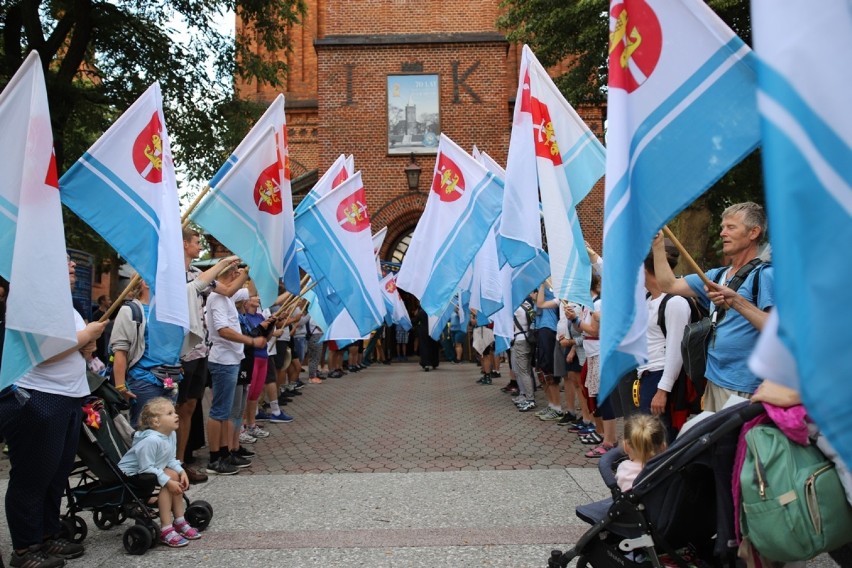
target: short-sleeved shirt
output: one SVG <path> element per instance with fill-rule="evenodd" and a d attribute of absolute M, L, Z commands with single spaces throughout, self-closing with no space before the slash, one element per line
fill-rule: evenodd
<path fill-rule="evenodd" d="M 208 331 L 211 344 L 208 360 L 213 363 L 228 365 L 238 365 L 244 357 L 243 345 L 223 338 L 219 333 L 219 329 L 229 328 L 237 333 L 241 333 L 239 315 L 233 300 L 226 296 L 213 292 L 208 298 L 206 316 Z"/>
<path fill-rule="evenodd" d="M 61 358 L 51 362 L 43 362 L 33 368 L 17 381 L 17 385 L 22 388 L 36 390 L 42 392 L 73 397 L 81 397 L 89 395 L 90 391 L 86 376 L 86 362 L 80 351 L 74 351 Z M 84 329 L 86 325 L 81 315 L 75 309 L 74 314 L 75 327 L 78 332 Z"/>
<path fill-rule="evenodd" d="M 535 325 L 536 329 L 549 329 L 556 332 L 558 323 L 558 308 L 540 308 L 536 307 L 536 318 Z M 545 287 L 544 292 L 544 302 L 556 299 L 553 293 L 549 288 Z"/>
<path fill-rule="evenodd" d="M 710 345 L 708 352 L 707 367 L 705 372 L 706 378 L 721 387 L 736 391 L 753 393 L 761 381 L 748 367 L 747 361 L 756 344 L 759 334 L 758 330 L 736 310 L 728 309 L 724 318 L 717 325 L 715 336 Z M 737 291 L 740 295 L 763 311 L 774 306 L 774 274 L 772 266 L 764 264 L 751 271 Z M 711 303 L 704 289 L 704 285 L 698 275 L 692 274 L 685 277 L 687 283 L 697 296 L 698 300 L 711 308 Z M 721 271 L 728 271 L 729 267 L 708 270 L 705 276 L 715 282 Z M 753 298 L 754 278 L 760 272 L 758 299 Z M 727 285 L 731 280 L 725 275 L 723 284 Z"/>

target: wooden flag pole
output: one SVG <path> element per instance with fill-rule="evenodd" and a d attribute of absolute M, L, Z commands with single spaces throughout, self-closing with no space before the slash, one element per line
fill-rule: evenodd
<path fill-rule="evenodd" d="M 182 228 L 186 228 L 190 224 L 189 216 L 192 212 L 197 206 L 201 200 L 211 189 L 210 185 L 206 184 L 202 189 L 193 201 L 188 208 L 183 214 L 181 218 L 182 224 Z"/>
<path fill-rule="evenodd" d="M 705 273 L 683 246 L 667 226 L 663 226 L 662 230 L 666 237 L 670 239 L 675 246 L 680 252 L 684 259 L 690 267 L 701 279 L 705 285 L 709 285 L 710 281 L 705 274 Z"/>

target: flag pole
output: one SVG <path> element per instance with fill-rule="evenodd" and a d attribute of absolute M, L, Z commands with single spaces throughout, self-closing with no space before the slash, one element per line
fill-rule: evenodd
<path fill-rule="evenodd" d="M 138 283 L 142 279 L 137 272 L 122 292 L 113 302 L 103 315 L 98 321 L 101 322 L 107 321 L 111 315 L 115 312 L 117 308 L 121 306 L 130 292 Z M 186 228 L 189 224 L 189 215 L 197 206 L 201 200 L 212 188 L 207 183 L 195 198 L 186 211 L 182 214 L 181 218 L 182 228 Z"/>
<path fill-rule="evenodd" d="M 699 277 L 705 285 L 709 285 L 710 281 L 707 277 L 704 272 L 671 231 L 667 226 L 663 226 L 662 230 L 666 237 L 670 239 L 675 246 L 680 252 L 684 259 L 690 267 Z"/>

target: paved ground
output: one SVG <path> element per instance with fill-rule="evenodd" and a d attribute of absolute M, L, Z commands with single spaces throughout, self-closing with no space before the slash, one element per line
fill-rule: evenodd
<path fill-rule="evenodd" d="M 120 542 L 124 526 L 107 531 L 97 530 L 88 514 L 87 556 L 69 566 L 183 566 L 396 567 L 543 567 L 551 548 L 574 542 L 588 527 L 574 516 L 574 507 L 606 495 L 593 461 L 581 455 L 587 449 L 563 429 L 514 410 L 508 396 L 498 391 L 505 378 L 488 387 L 475 384 L 479 369 L 473 365 L 445 365 L 427 374 L 411 363 L 381 367 L 303 389 L 305 393 L 285 409 L 297 418 L 290 424 L 269 424 L 272 436 L 255 444 L 258 455 L 252 467 L 236 476 L 216 477 L 190 490 L 190 498 L 208 500 L 214 508 L 214 520 L 202 539 L 179 551 L 157 546 L 143 557 L 127 557 Z M 4 518 L 0 519 L 0 549 L 8 559 L 8 535 Z M 5 493 L 8 460 L 0 460 L 0 493 Z M 831 559 L 819 558 L 809 566 L 834 567 Z"/>

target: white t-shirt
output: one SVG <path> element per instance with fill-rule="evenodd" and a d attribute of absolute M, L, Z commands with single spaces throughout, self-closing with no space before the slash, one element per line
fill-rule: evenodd
<path fill-rule="evenodd" d="M 90 391 L 86 375 L 86 360 L 79 351 L 74 351 L 62 358 L 52 362 L 44 362 L 36 366 L 15 383 L 21 388 L 36 390 L 42 392 L 72 397 L 82 397 L 90 395 Z M 75 327 L 77 331 L 85 329 L 86 324 L 80 314 L 74 309 Z"/>
<path fill-rule="evenodd" d="M 773 309 L 769 314 L 755 347 L 748 361 L 749 368 L 756 376 L 793 389 L 799 391 L 799 378 L 796 361 L 790 352 L 778 337 L 778 318 L 777 309 Z"/>
<path fill-rule="evenodd" d="M 660 294 L 657 298 L 645 300 L 648 313 L 648 329 L 647 334 L 648 362 L 637 369 L 639 375 L 646 371 L 665 371 L 659 382 L 658 388 L 670 393 L 682 367 L 682 356 L 680 347 L 684 329 L 690 319 L 690 308 L 687 300 L 679 296 L 671 296 L 666 305 L 664 314 L 667 334 L 665 337 L 658 323 L 659 307 L 666 294 Z"/>
<path fill-rule="evenodd" d="M 219 329 L 229 328 L 241 335 L 241 330 L 239 322 L 239 315 L 232 299 L 219 293 L 214 292 L 207 299 L 206 316 L 209 338 L 212 343 L 208 358 L 209 362 L 226 365 L 238 365 L 244 357 L 243 344 L 230 341 L 220 337 Z"/>
<path fill-rule="evenodd" d="M 583 344 L 585 352 L 587 358 L 598 356 L 600 353 L 600 343 L 599 339 L 589 339 L 590 336 L 584 332 L 583 337 Z M 591 324 L 594 312 L 600 311 L 601 307 L 601 300 L 598 299 L 593 302 L 594 307 L 593 311 L 583 306 L 583 314 L 580 316 L 582 321 L 587 324 Z M 593 337 L 598 337 L 597 335 Z"/>

